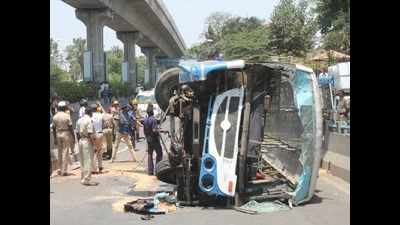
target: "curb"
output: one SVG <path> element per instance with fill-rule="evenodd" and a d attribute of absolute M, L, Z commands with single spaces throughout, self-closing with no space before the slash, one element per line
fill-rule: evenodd
<path fill-rule="evenodd" d="M 327 173 L 339 178 L 349 183 L 350 181 L 350 136 L 338 133 L 329 133 L 328 145 L 327 147 L 328 149 L 325 154 L 322 161 L 321 168 L 327 171 Z"/>

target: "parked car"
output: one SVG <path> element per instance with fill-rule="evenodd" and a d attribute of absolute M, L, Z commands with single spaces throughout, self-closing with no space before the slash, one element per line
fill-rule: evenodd
<path fill-rule="evenodd" d="M 136 99 L 138 103 L 138 109 L 141 119 L 143 119 L 147 116 L 147 112 L 146 111 L 149 103 L 153 104 L 154 110 L 154 117 L 158 120 L 162 119 L 161 118 L 161 114 L 162 114 L 161 110 L 156 101 L 154 95 L 154 90 L 151 90 L 147 91 L 141 91 L 137 94 Z"/>

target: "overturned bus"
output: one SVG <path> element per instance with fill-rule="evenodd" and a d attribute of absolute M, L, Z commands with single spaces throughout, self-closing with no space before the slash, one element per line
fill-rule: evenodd
<path fill-rule="evenodd" d="M 155 88 L 155 97 L 160 107 L 169 117 L 169 132 L 171 140 L 171 145 L 166 148 L 169 157 L 156 164 L 156 175 L 160 181 L 176 185 L 177 197 L 181 204 L 194 205 L 201 205 L 211 201 L 220 201 L 239 206 L 251 200 L 263 201 L 277 199 L 285 201 L 290 205 L 296 205 L 310 200 L 314 193 L 321 158 L 322 122 L 320 96 L 316 77 L 312 70 L 300 65 L 273 62 L 261 63 L 245 63 L 242 59 L 233 61 L 181 61 L 177 67 L 168 70 L 162 74 Z"/>

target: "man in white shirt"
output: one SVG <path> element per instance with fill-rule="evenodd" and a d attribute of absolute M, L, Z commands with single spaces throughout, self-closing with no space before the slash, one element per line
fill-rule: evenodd
<path fill-rule="evenodd" d="M 92 163 L 92 173 L 97 174 L 97 173 L 101 173 L 103 169 L 102 160 L 102 156 L 105 149 L 105 142 L 103 132 L 103 114 L 100 105 L 98 105 L 96 110 L 97 111 L 92 114 L 92 120 L 94 131 L 94 143 L 93 147 L 94 153 Z M 96 158 L 97 156 L 97 160 L 96 162 Z"/>
<path fill-rule="evenodd" d="M 81 99 L 80 102 L 79 117 L 80 118 L 82 118 L 85 114 L 85 109 L 87 106 L 87 100 L 85 99 Z"/>

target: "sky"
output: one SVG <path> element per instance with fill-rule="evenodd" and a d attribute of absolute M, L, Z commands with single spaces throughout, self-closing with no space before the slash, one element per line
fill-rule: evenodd
<path fill-rule="evenodd" d="M 247 17 L 254 16 L 263 19 L 268 19 L 273 10 L 274 6 L 278 4 L 279 0 L 191 0 L 163 0 L 163 1 L 174 20 L 183 38 L 185 43 L 188 48 L 194 44 L 201 41 L 200 37 L 205 27 L 205 20 L 212 12 L 225 12 L 237 16 Z M 72 43 L 72 39 L 79 37 L 86 38 L 86 28 L 84 24 L 75 17 L 75 9 L 60 0 L 50 0 L 50 36 L 59 43 L 60 48 L 63 49 L 68 45 Z M 114 46 L 123 47 L 122 43 L 116 38 L 116 33 L 108 27 L 104 27 L 104 49 L 107 50 Z"/>

